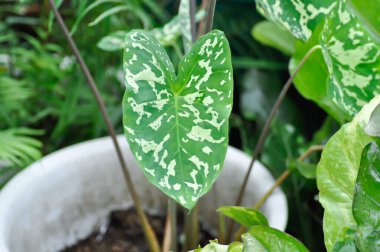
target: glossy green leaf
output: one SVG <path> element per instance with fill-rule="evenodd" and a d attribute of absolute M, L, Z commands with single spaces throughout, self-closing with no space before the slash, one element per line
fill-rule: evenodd
<path fill-rule="evenodd" d="M 242 225 L 246 227 L 251 227 L 255 225 L 268 225 L 268 221 L 264 215 L 259 211 L 255 209 L 248 208 L 235 206 L 225 206 L 224 207 L 220 207 L 217 211 L 230 218 Z"/>
<path fill-rule="evenodd" d="M 177 78 L 174 72 L 174 68 L 165 50 L 150 33 L 142 31 L 133 31 L 127 34 L 124 58 L 124 67 L 126 83 L 126 89 L 123 102 L 123 119 L 125 132 L 130 146 L 142 170 L 149 181 L 186 208 L 191 209 L 200 197 L 209 191 L 222 169 L 228 143 L 228 118 L 231 111 L 233 86 L 231 58 L 228 42 L 222 32 L 214 30 L 199 39 L 179 64 Z"/>
<path fill-rule="evenodd" d="M 295 159 L 290 159 L 292 160 L 288 160 L 288 169 L 292 171 L 297 170 L 299 171 L 301 175 L 305 177 L 305 178 L 312 179 L 316 177 L 316 164 L 309 163 Z"/>
<path fill-rule="evenodd" d="M 253 236 L 248 233 L 246 233 L 242 235 L 243 247 L 243 251 L 241 252 L 253 252 L 251 251 L 260 252 L 267 252 L 267 251 L 264 246 L 259 243 Z"/>
<path fill-rule="evenodd" d="M 369 136 L 376 137 L 380 137 L 380 105 L 378 105 L 372 113 L 369 121 L 366 127 L 365 126 L 365 131 Z"/>
<path fill-rule="evenodd" d="M 308 40 L 311 36 L 315 28 L 325 17 L 325 15 L 329 13 L 336 2 L 335 0 L 257 0 L 256 2 L 258 11 L 271 21 L 291 32 L 295 37 L 304 41 Z"/>
<path fill-rule="evenodd" d="M 356 230 L 352 228 L 348 228 L 344 230 L 343 229 L 343 233 L 338 240 L 334 245 L 332 249 L 332 252 L 356 252 L 358 251 L 355 244 L 355 236 Z"/>
<path fill-rule="evenodd" d="M 380 147 L 379 142 L 373 142 L 368 144 L 363 151 L 359 170 L 356 183 L 353 204 L 353 215 L 357 224 L 356 239 L 356 244 L 360 251 L 380 251 Z"/>
<path fill-rule="evenodd" d="M 286 55 L 293 55 L 295 51 L 295 44 L 296 40 L 289 32 L 280 28 L 274 24 L 268 21 L 261 21 L 254 26 L 252 30 L 252 36 L 258 41 L 263 44 L 277 49 Z"/>
<path fill-rule="evenodd" d="M 246 250 L 249 251 L 267 251 L 269 252 L 276 251 L 307 252 L 308 250 L 302 243 L 292 236 L 276 229 L 266 226 L 254 226 L 249 230 L 249 234 L 256 240 L 256 242 L 252 241 L 250 243 L 252 247 L 252 250 Z"/>
<path fill-rule="evenodd" d="M 372 140 L 364 133 L 364 126 L 368 123 L 370 116 L 377 105 L 380 104 L 380 96 L 376 96 L 369 104 L 365 105 L 352 122 L 344 125 L 328 142 L 323 150 L 321 159 L 317 167 L 317 183 L 319 191 L 319 199 L 325 211 L 324 214 L 323 226 L 325 238 L 325 244 L 328 251 L 330 251 L 344 229 L 357 226 L 352 214 L 352 204 L 356 179 L 359 168 L 362 150 Z"/>
<path fill-rule="evenodd" d="M 117 51 L 123 49 L 124 45 L 124 41 L 126 33 L 125 31 L 116 31 L 104 37 L 97 43 L 97 47 L 105 51 Z"/>
<path fill-rule="evenodd" d="M 357 16 L 354 15 L 347 6 L 346 0 L 340 0 L 336 5 L 328 17 L 322 32 L 321 44 L 325 59 L 329 70 L 328 95 L 331 100 L 346 114 L 352 117 L 359 112 L 363 105 L 370 101 L 375 95 L 380 93 L 380 46 L 375 43 L 371 37 L 368 30 L 361 23 Z"/>
<path fill-rule="evenodd" d="M 243 244 L 240 242 L 234 242 L 232 243 L 228 246 L 228 247 L 227 251 L 230 252 L 242 252 L 243 248 Z"/>

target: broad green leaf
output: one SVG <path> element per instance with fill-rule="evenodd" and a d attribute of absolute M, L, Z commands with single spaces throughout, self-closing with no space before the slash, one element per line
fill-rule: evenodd
<path fill-rule="evenodd" d="M 378 105 L 372 113 L 369 121 L 366 127 L 365 126 L 365 131 L 369 136 L 376 137 L 380 137 L 380 105 Z"/>
<path fill-rule="evenodd" d="M 274 24 L 268 21 L 261 21 L 254 26 L 252 30 L 252 36 L 258 41 L 263 44 L 277 49 L 286 55 L 293 55 L 295 51 L 295 44 L 296 40 L 289 32 L 280 28 Z"/>
<path fill-rule="evenodd" d="M 302 243 L 292 236 L 276 229 L 266 226 L 254 226 L 249 230 L 249 234 L 255 239 L 257 243 L 251 242 L 252 246 L 253 244 L 252 250 L 246 250 L 249 251 L 267 251 L 269 252 L 276 251 L 307 252 L 308 250 Z"/>
<path fill-rule="evenodd" d="M 259 211 L 254 209 L 242 207 L 234 206 L 226 206 L 218 208 L 217 212 L 219 212 L 228 217 L 229 217 L 240 224 L 246 227 L 251 227 L 255 225 L 268 225 L 268 221 L 264 215 Z"/>
<path fill-rule="evenodd" d="M 370 116 L 377 105 L 380 104 L 380 96 L 376 96 L 369 104 L 365 105 L 352 122 L 344 125 L 328 142 L 323 150 L 321 159 L 317 167 L 317 183 L 319 191 L 319 199 L 325 211 L 324 214 L 323 226 L 325 238 L 325 244 L 328 251 L 330 251 L 344 229 L 357 226 L 352 214 L 352 204 L 353 200 L 355 183 L 359 168 L 362 150 L 372 140 L 364 133 L 364 126 L 368 123 Z"/>
<path fill-rule="evenodd" d="M 267 252 L 267 251 L 264 246 L 259 243 L 253 236 L 248 233 L 246 233 L 242 235 L 243 247 L 243 251 L 241 252 L 253 252 L 251 251 L 260 252 Z"/>
<path fill-rule="evenodd" d="M 291 32 L 295 37 L 304 41 L 308 40 L 311 36 L 315 28 L 325 17 L 325 15 L 329 13 L 336 2 L 335 0 L 257 0 L 256 2 L 258 11 L 271 21 Z"/>
<path fill-rule="evenodd" d="M 125 132 L 130 146 L 142 170 L 149 181 L 186 208 L 191 209 L 200 197 L 209 191 L 222 169 L 228 143 L 228 118 L 231 113 L 233 85 L 230 49 L 227 40 L 222 32 L 214 30 L 199 39 L 181 61 L 178 68 L 178 74 L 176 78 L 173 66 L 165 50 L 150 33 L 142 31 L 133 31 L 127 34 L 124 58 L 124 67 L 126 83 L 126 89 L 123 102 L 123 119 Z"/>
<path fill-rule="evenodd" d="M 380 147 L 379 142 L 373 142 L 368 144 L 363 151 L 359 170 L 356 182 L 353 203 L 353 215 L 357 224 L 356 239 L 356 244 L 360 251 L 380 251 Z"/>
<path fill-rule="evenodd" d="M 380 43 L 380 17 L 379 13 L 380 7 L 380 0 L 372 0 L 368 1 L 358 0 L 349 0 L 348 5 L 349 3 L 349 7 L 351 7 L 353 12 L 362 20 L 362 22 L 366 27 L 373 35 L 374 41 L 375 39 L 379 45 Z"/>
<path fill-rule="evenodd" d="M 348 116 L 341 111 L 334 102 L 329 99 L 327 90 L 328 76 L 328 70 L 322 54 L 321 50 L 315 50 L 305 62 L 295 77 L 293 81 L 297 89 L 304 97 L 313 101 L 316 103 L 338 121 L 342 123 Z M 304 57 L 312 48 L 319 45 L 319 36 L 322 26 L 318 26 L 315 31 L 312 37 L 305 43 L 298 41 L 296 43 L 296 50 L 289 63 L 289 71 L 293 73 Z"/>
<path fill-rule="evenodd" d="M 309 163 L 295 159 L 292 159 L 288 160 L 288 169 L 292 171 L 297 170 L 299 171 L 301 175 L 305 177 L 305 178 L 312 179 L 316 177 L 316 164 Z"/>
<path fill-rule="evenodd" d="M 116 31 L 104 37 L 97 43 L 97 47 L 105 51 L 115 51 L 123 49 L 124 45 L 124 41 L 126 33 L 125 31 Z"/>
<path fill-rule="evenodd" d="M 329 69 L 328 96 L 344 113 L 352 117 L 359 112 L 363 105 L 370 101 L 375 95 L 380 93 L 380 46 L 375 43 L 371 37 L 368 30 L 363 26 L 357 16 L 354 15 L 347 6 L 346 0 L 340 0 L 336 5 L 328 17 L 322 32 L 321 44 L 326 63 Z"/>
<path fill-rule="evenodd" d="M 189 252 L 236 252 L 241 252 L 241 249 L 240 251 L 238 250 L 233 251 L 229 250 L 229 246 L 227 245 L 222 245 L 220 244 L 216 241 L 210 241 L 210 243 L 204 247 L 203 248 L 199 248 L 195 250 Z"/>
<path fill-rule="evenodd" d="M 358 251 L 355 244 L 355 236 L 356 230 L 351 228 L 346 228 L 348 229 L 343 230 L 343 234 L 339 239 L 334 245 L 332 249 L 332 252 L 356 252 Z"/>

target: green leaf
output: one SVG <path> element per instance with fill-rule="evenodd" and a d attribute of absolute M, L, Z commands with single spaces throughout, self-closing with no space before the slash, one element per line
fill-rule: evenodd
<path fill-rule="evenodd" d="M 149 181 L 183 206 L 189 209 L 193 208 L 199 198 L 208 192 L 223 168 L 223 164 L 228 144 L 228 118 L 231 112 L 233 87 L 231 57 L 228 42 L 224 35 L 221 31 L 214 30 L 199 39 L 189 52 L 181 61 L 178 68 L 178 77 L 175 76 L 174 68 L 165 50 L 150 33 L 142 31 L 133 31 L 127 34 L 124 58 L 124 67 L 126 82 L 126 89 L 123 102 L 123 119 L 125 132 L 130 146 L 142 170 Z"/>
<path fill-rule="evenodd" d="M 380 96 L 376 96 L 369 104 L 365 105 L 352 122 L 344 125 L 328 142 L 323 150 L 321 159 L 317 167 L 317 183 L 319 191 L 319 199 L 325 211 L 324 214 L 323 226 L 325 238 L 325 244 L 328 251 L 330 251 L 344 229 L 357 226 L 352 214 L 352 204 L 356 179 L 359 168 L 362 150 L 372 140 L 364 133 L 364 126 L 368 123 L 370 116 L 377 105 L 380 104 Z"/>
<path fill-rule="evenodd" d="M 327 90 L 328 74 L 328 70 L 322 54 L 321 50 L 315 50 L 305 62 L 295 77 L 293 81 L 298 91 L 306 98 L 315 102 L 316 103 L 338 121 L 342 123 L 348 116 L 341 111 L 334 102 L 329 99 Z M 305 43 L 298 41 L 296 43 L 296 51 L 289 63 L 289 71 L 293 73 L 304 57 L 312 48 L 319 45 L 319 33 L 323 26 L 318 26 L 315 31 L 312 37 Z"/>
<path fill-rule="evenodd" d="M 256 2 L 258 11 L 271 21 L 291 32 L 295 37 L 304 41 L 308 40 L 311 36 L 316 26 L 324 19 L 326 14 L 330 12 L 336 1 L 334 0 L 257 0 Z"/>
<path fill-rule="evenodd" d="M 266 226 L 255 226 L 250 229 L 249 234 L 257 241 L 250 241 L 251 247 L 252 245 L 252 250 L 246 250 L 249 251 L 267 251 L 269 252 L 276 251 L 307 252 L 308 250 L 302 243 L 292 236 L 276 229 Z"/>
<path fill-rule="evenodd" d="M 234 242 L 232 243 L 228 246 L 228 247 L 227 251 L 230 252 L 242 252 L 243 248 L 243 244 L 240 242 Z"/>
<path fill-rule="evenodd" d="M 321 44 L 326 63 L 329 71 L 329 78 L 327 90 L 328 96 L 338 107 L 342 111 L 347 115 L 352 117 L 359 112 L 363 105 L 370 101 L 375 95 L 380 93 L 380 47 L 374 42 L 365 26 L 363 26 L 357 16 L 354 15 L 347 6 L 346 0 L 340 0 L 336 5 L 328 17 L 322 32 Z"/>
<path fill-rule="evenodd" d="M 332 252 L 356 252 L 358 251 L 355 244 L 355 236 L 356 230 L 352 228 L 348 228 L 344 230 L 343 229 L 343 234 L 339 239 L 334 245 L 332 249 Z"/>
<path fill-rule="evenodd" d="M 242 235 L 243 245 L 243 251 L 241 252 L 253 252 L 251 251 L 260 252 L 267 252 L 263 245 L 260 244 L 253 236 L 248 233 L 246 233 Z"/>
<path fill-rule="evenodd" d="M 124 31 L 116 31 L 104 37 L 97 43 L 97 47 L 105 51 L 117 51 L 123 49 L 124 45 L 124 41 L 126 32 Z"/>
<path fill-rule="evenodd" d="M 121 6 L 116 6 L 109 9 L 101 14 L 94 20 L 90 23 L 89 22 L 89 26 L 94 26 L 101 22 L 102 21 L 106 18 L 117 13 L 125 11 L 131 10 L 131 7 L 129 6 L 119 5 Z"/>
<path fill-rule="evenodd" d="M 246 227 L 251 227 L 255 225 L 268 225 L 268 221 L 264 215 L 259 211 L 254 209 L 242 207 L 234 206 L 225 206 L 217 209 L 217 212 L 219 212 L 228 217 L 229 217 L 240 224 Z"/>
<path fill-rule="evenodd" d="M 353 12 L 360 18 L 362 22 L 366 27 L 373 35 L 374 40 L 376 40 L 380 45 L 380 18 L 379 14 L 380 6 L 380 0 L 362 1 L 364 0 L 349 0 L 348 5 L 349 3 L 349 7 L 351 7 Z"/>
<path fill-rule="evenodd" d="M 316 167 L 318 167 L 314 164 L 309 163 L 295 159 L 290 159 L 292 160 L 288 160 L 288 169 L 292 171 L 297 170 L 301 173 L 300 174 L 306 178 L 310 179 L 314 179 L 316 176 Z"/>
<path fill-rule="evenodd" d="M 7 161 L 13 165 L 18 167 L 23 168 L 32 162 L 40 158 L 41 154 L 40 148 L 42 147 L 42 143 L 34 138 L 32 137 L 43 134 L 40 130 L 36 130 L 27 128 L 10 128 L 12 129 L 4 130 L 0 131 L 0 160 Z"/>
<path fill-rule="evenodd" d="M 286 55 L 293 55 L 295 51 L 295 44 L 296 40 L 289 32 L 280 28 L 272 23 L 268 21 L 261 21 L 254 26 L 252 30 L 252 36 L 258 41 L 263 44 L 274 48 L 280 51 Z"/>
<path fill-rule="evenodd" d="M 378 142 L 373 142 L 368 144 L 363 151 L 359 170 L 356 182 L 353 203 L 353 215 L 357 224 L 356 239 L 356 244 L 360 251 L 380 251 L 380 151 Z"/>
<path fill-rule="evenodd" d="M 372 113 L 369 121 L 366 127 L 365 126 L 365 131 L 369 136 L 376 137 L 380 137 L 380 105 L 378 105 Z"/>
<path fill-rule="evenodd" d="M 241 252 L 241 250 L 236 250 L 237 247 L 234 244 L 231 248 L 232 249 L 236 249 L 234 250 L 230 250 L 230 247 L 231 246 L 218 244 L 217 240 L 215 241 L 210 241 L 210 243 L 204 247 L 203 248 L 199 248 L 195 250 L 189 252 Z"/>

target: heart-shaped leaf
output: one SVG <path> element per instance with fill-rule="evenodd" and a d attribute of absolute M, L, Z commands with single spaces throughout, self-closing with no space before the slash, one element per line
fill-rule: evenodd
<path fill-rule="evenodd" d="M 142 31 L 133 31 L 127 34 L 124 58 L 124 67 L 126 83 L 126 89 L 123 102 L 123 118 L 125 133 L 132 151 L 145 175 L 149 181 L 189 210 L 196 204 L 197 200 L 209 190 L 221 171 L 228 145 L 228 118 L 231 112 L 233 87 L 231 55 L 227 39 L 221 31 L 214 30 L 199 39 L 181 61 L 178 68 L 178 77 L 176 77 L 173 65 L 164 49 L 150 33 Z"/>

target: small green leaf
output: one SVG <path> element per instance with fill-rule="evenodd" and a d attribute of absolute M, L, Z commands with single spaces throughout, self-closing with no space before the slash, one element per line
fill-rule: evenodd
<path fill-rule="evenodd" d="M 376 96 L 369 104 L 365 105 L 352 122 L 345 125 L 328 141 L 322 153 L 321 159 L 317 167 L 317 184 L 319 191 L 319 199 L 325 211 L 324 214 L 323 225 L 325 240 L 325 244 L 328 251 L 330 251 L 344 229 L 351 227 L 355 227 L 356 223 L 353 217 L 352 210 L 352 205 L 354 194 L 355 183 L 359 168 L 362 150 L 372 140 L 364 133 L 364 128 L 368 122 L 373 111 L 380 103 L 380 96 Z"/>
<path fill-rule="evenodd" d="M 115 51 L 123 49 L 124 45 L 124 41 L 126 32 L 124 31 L 116 31 L 104 37 L 97 43 L 97 47 L 105 51 Z"/>
<path fill-rule="evenodd" d="M 204 247 L 203 248 L 199 248 L 195 250 L 189 252 L 236 252 L 241 252 L 241 250 L 230 251 L 228 245 L 222 245 L 217 243 L 219 242 L 215 241 L 210 241 L 210 243 Z"/>
<path fill-rule="evenodd" d="M 376 137 L 380 137 L 380 105 L 378 105 L 372 113 L 369 121 L 366 127 L 365 126 L 365 131 L 369 136 Z"/>
<path fill-rule="evenodd" d="M 94 26 L 101 22 L 102 21 L 106 18 L 120 12 L 131 10 L 131 7 L 129 6 L 119 5 L 121 6 L 116 6 L 109 9 L 101 14 L 94 20 L 90 23 L 89 22 L 89 26 Z"/>
<path fill-rule="evenodd" d="M 355 187 L 355 190 L 353 202 L 353 215 L 357 224 L 356 239 L 356 244 L 360 251 L 380 251 L 380 153 L 379 144 L 375 142 L 372 142 L 365 147 L 363 151 L 359 170 Z"/>
<path fill-rule="evenodd" d="M 332 249 L 332 252 L 356 252 L 358 251 L 355 244 L 355 236 L 356 230 L 352 228 L 348 228 L 344 230 L 343 229 L 343 234 L 337 241 L 334 245 Z"/>
<path fill-rule="evenodd" d="M 133 31 L 127 34 L 124 58 L 124 67 L 126 83 L 126 89 L 123 102 L 123 116 L 124 128 L 130 147 L 147 179 L 156 186 L 183 206 L 189 209 L 193 208 L 199 198 L 208 192 L 222 170 L 228 144 L 228 119 L 232 106 L 233 79 L 230 48 L 227 40 L 221 31 L 214 30 L 199 39 L 181 61 L 178 68 L 178 76 L 176 77 L 173 66 L 166 52 L 152 34 L 142 31 Z"/>
<path fill-rule="evenodd" d="M 256 40 L 265 45 L 275 48 L 280 51 L 286 55 L 293 55 L 295 51 L 295 44 L 296 40 L 289 32 L 280 28 L 272 23 L 268 21 L 261 21 L 254 26 L 252 30 L 252 35 Z"/>
<path fill-rule="evenodd" d="M 255 225 L 268 225 L 268 221 L 264 215 L 259 211 L 254 209 L 242 207 L 234 206 L 225 206 L 217 209 L 217 212 L 219 212 L 228 217 L 229 217 L 240 224 L 246 227 L 251 227 Z"/>
<path fill-rule="evenodd" d="M 317 168 L 316 164 L 307 163 L 307 162 L 296 160 L 298 159 L 292 159 L 288 160 L 288 169 L 292 171 L 297 170 L 301 173 L 300 174 L 306 178 L 310 179 L 314 179 L 316 176 L 316 168 Z"/>
<path fill-rule="evenodd" d="M 271 21 L 291 32 L 295 37 L 304 41 L 308 40 L 311 36 L 315 28 L 325 17 L 325 15 L 329 13 L 336 2 L 335 0 L 257 0 L 256 3 L 258 11 Z"/>
<path fill-rule="evenodd" d="M 242 252 L 243 248 L 243 244 L 240 242 L 234 242 L 232 243 L 228 246 L 228 247 L 227 251 L 230 252 Z"/>
<path fill-rule="evenodd" d="M 302 243 L 292 236 L 276 229 L 266 226 L 255 226 L 250 229 L 249 233 L 257 242 L 251 241 L 250 243 L 252 247 L 252 250 L 246 250 L 249 251 L 266 251 L 270 252 L 275 251 L 307 252 L 309 251 Z M 257 245 L 260 244 L 260 246 Z"/>

